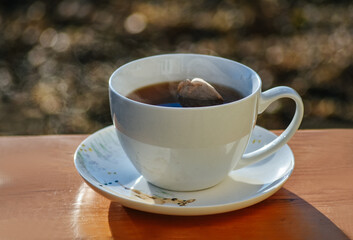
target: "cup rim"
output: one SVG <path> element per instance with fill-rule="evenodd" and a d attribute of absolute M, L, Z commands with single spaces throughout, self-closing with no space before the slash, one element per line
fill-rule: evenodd
<path fill-rule="evenodd" d="M 154 55 L 136 59 L 120 66 L 112 73 L 109 79 L 109 90 L 126 101 L 130 102 L 130 103 L 154 109 L 161 109 L 177 111 L 185 111 L 196 110 L 200 109 L 204 110 L 212 108 L 219 108 L 228 106 L 241 103 L 252 97 L 260 90 L 262 86 L 262 82 L 260 77 L 254 70 L 247 66 L 239 62 L 229 59 L 217 56 L 208 55 L 204 54 L 184 53 L 170 53 L 168 54 L 162 54 Z M 248 95 L 238 100 L 218 105 L 207 106 L 197 107 L 189 107 L 181 108 L 177 107 L 161 106 L 144 103 L 130 99 L 123 95 L 118 92 L 112 85 L 113 78 L 124 68 L 130 65 L 134 64 L 138 62 L 143 61 L 154 58 L 173 56 L 177 56 L 175 55 L 180 55 L 195 56 L 211 58 L 217 59 L 234 63 L 240 65 L 253 73 L 258 83 L 258 87 Z"/>

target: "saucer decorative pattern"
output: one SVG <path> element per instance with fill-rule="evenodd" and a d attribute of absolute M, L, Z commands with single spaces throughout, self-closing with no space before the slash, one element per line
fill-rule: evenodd
<path fill-rule="evenodd" d="M 109 126 L 91 135 L 80 144 L 74 155 L 74 161 L 77 171 L 89 186 L 102 195 L 127 207 L 148 212 L 172 215 L 206 215 L 232 211 L 253 205 L 267 198 L 279 190 L 291 174 L 294 168 L 294 155 L 287 144 L 274 154 L 260 162 L 233 171 L 219 184 L 211 188 L 199 191 L 189 192 L 177 192 L 159 188 L 149 183 L 138 173 L 125 154 L 119 142 L 114 126 Z M 263 146 L 273 140 L 276 135 L 256 125 L 245 152 L 251 152 Z"/>

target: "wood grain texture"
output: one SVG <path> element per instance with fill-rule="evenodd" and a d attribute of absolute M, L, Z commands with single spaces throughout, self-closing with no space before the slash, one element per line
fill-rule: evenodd
<path fill-rule="evenodd" d="M 0 239 L 146 239 L 150 238 L 159 239 L 305 239 L 353 239 L 353 130 L 333 130 L 300 130 L 289 143 L 295 155 L 296 165 L 292 176 L 278 192 L 263 202 L 244 209 L 223 214 L 198 217 L 181 217 L 152 214 L 126 208 L 117 203 L 111 202 L 93 191 L 82 180 L 74 168 L 73 155 L 76 148 L 86 135 L 0 137 Z"/>

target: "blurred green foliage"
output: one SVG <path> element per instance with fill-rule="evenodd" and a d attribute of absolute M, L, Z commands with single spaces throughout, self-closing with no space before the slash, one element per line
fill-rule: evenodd
<path fill-rule="evenodd" d="M 353 3 L 349 1 L 298 1 L 280 0 L 232 1 L 228 0 L 168 1 L 95 1 L 83 0 L 37 1 L 2 0 L 0 4 L 0 135 L 89 133 L 111 124 L 108 96 L 108 78 L 115 69 L 123 64 L 135 59 L 156 54 L 177 52 L 210 54 L 232 59 L 245 64 L 257 71 L 263 81 L 263 90 L 280 85 L 287 85 L 297 90 L 302 97 L 305 105 L 305 115 L 301 128 L 353 128 Z M 270 129 L 285 128 L 293 115 L 294 107 L 290 101 L 283 100 L 271 105 L 267 112 L 259 117 L 258 124 Z"/>

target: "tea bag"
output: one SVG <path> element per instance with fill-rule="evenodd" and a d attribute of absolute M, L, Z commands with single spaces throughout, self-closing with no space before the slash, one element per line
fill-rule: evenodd
<path fill-rule="evenodd" d="M 223 97 L 220 95 L 214 87 L 204 80 L 200 78 L 195 78 L 191 80 L 188 79 L 179 83 L 177 90 L 177 97 L 179 102 L 181 106 L 186 107 L 197 107 L 217 105 L 222 104 L 224 101 Z"/>

